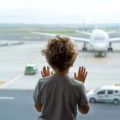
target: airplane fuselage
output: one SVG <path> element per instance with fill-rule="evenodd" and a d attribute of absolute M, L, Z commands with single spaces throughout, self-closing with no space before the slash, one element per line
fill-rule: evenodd
<path fill-rule="evenodd" d="M 110 51 L 114 50 L 112 48 L 112 43 L 115 42 L 120 42 L 120 37 L 116 38 L 109 38 L 109 37 L 108 33 L 109 33 L 113 33 L 111 32 L 106 33 L 108 32 L 103 31 L 105 30 L 95 29 L 92 33 L 92 34 L 88 32 L 84 32 L 78 31 L 77 32 L 87 35 L 91 36 L 90 37 L 89 39 L 87 38 L 74 37 L 70 36 L 71 37 L 67 36 L 67 37 L 71 38 L 71 39 L 74 43 L 75 41 L 79 42 L 83 42 L 83 46 L 82 50 L 85 51 L 87 51 L 87 43 L 92 47 L 92 51 L 93 49 L 97 54 L 94 56 L 106 56 L 106 51 Z M 55 37 L 53 36 L 57 36 L 55 34 L 45 33 L 32 32 L 32 33 L 50 36 Z"/>
<path fill-rule="evenodd" d="M 107 50 L 109 46 L 109 37 L 107 33 L 105 31 L 97 29 L 98 30 L 94 30 L 91 35 L 90 42 L 90 44 L 94 51 L 107 51 Z"/>

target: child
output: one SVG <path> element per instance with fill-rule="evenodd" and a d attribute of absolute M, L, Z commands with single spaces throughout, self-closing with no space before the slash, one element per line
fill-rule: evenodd
<path fill-rule="evenodd" d="M 42 54 L 45 55 L 47 61 L 49 65 L 53 68 L 54 72 L 54 74 L 49 72 L 49 67 L 44 66 L 42 72 L 41 70 L 41 74 L 43 78 L 39 80 L 37 84 L 33 94 L 33 98 L 35 102 L 35 107 L 39 113 L 40 111 L 41 113 L 41 117 L 40 115 L 39 120 L 76 120 L 77 110 L 77 105 L 79 111 L 84 114 L 88 113 L 89 109 L 89 103 L 88 103 L 83 82 L 84 84 L 87 74 L 87 73 L 84 67 L 79 67 L 78 74 L 74 73 L 74 79 L 68 76 L 69 71 L 70 67 L 72 67 L 75 60 L 77 56 L 78 52 L 75 47 L 70 38 L 61 36 L 56 36 L 48 41 L 47 47 L 43 50 L 42 49 Z"/>

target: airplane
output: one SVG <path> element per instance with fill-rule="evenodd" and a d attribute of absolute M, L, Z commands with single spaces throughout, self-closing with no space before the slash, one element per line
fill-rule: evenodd
<path fill-rule="evenodd" d="M 108 51 L 112 51 L 113 50 L 112 45 L 112 43 L 119 42 L 120 42 L 120 37 L 118 38 L 110 38 L 109 35 L 110 33 L 114 33 L 116 31 L 106 32 L 104 30 L 98 29 L 97 28 L 91 33 L 88 32 L 76 31 L 83 34 L 89 35 L 90 37 L 89 39 L 85 38 L 76 37 L 66 36 L 72 39 L 74 41 L 82 42 L 84 43 L 83 46 L 82 51 L 87 51 L 87 44 L 89 44 L 92 48 L 94 52 L 95 50 L 95 57 L 104 57 L 106 56 L 106 52 Z M 53 37 L 57 35 L 57 34 L 44 33 L 36 32 L 31 32 L 35 34 L 39 34 Z"/>

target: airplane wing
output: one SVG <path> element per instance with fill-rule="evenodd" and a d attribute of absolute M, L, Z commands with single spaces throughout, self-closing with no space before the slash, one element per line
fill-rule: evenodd
<path fill-rule="evenodd" d="M 73 40 L 78 42 L 90 42 L 90 39 L 87 39 L 87 38 L 80 38 L 80 37 L 71 37 L 71 36 L 67 36 L 67 37 L 71 38 Z M 51 33 L 40 33 L 40 32 L 31 32 L 35 34 L 47 35 L 46 36 L 55 37 L 56 35 L 58 35 L 58 34 L 51 34 Z M 65 34 L 64 36 L 66 36 Z M 59 34 L 59 35 L 61 35 Z"/>
<path fill-rule="evenodd" d="M 109 34 L 115 33 L 117 31 L 108 31 L 110 32 L 106 32 Z"/>
<path fill-rule="evenodd" d="M 87 35 L 91 35 L 91 33 L 82 31 L 77 30 L 76 32 L 79 33 Z"/>
<path fill-rule="evenodd" d="M 73 40 L 79 42 L 90 42 L 90 39 L 85 38 L 75 37 L 67 36 L 69 37 Z"/>
<path fill-rule="evenodd" d="M 59 34 L 46 33 L 36 32 L 32 32 L 30 33 L 36 34 L 45 35 L 50 37 L 54 37 Z"/>
<path fill-rule="evenodd" d="M 118 38 L 112 38 L 108 40 L 113 43 L 116 42 L 120 42 L 120 37 Z"/>

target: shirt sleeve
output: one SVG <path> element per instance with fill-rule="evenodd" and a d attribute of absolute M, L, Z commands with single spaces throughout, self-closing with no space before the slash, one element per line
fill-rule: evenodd
<path fill-rule="evenodd" d="M 35 103 L 40 104 L 42 104 L 41 99 L 41 93 L 40 88 L 41 90 L 40 85 L 41 87 L 40 79 L 37 84 L 33 93 L 33 101 L 34 99 Z"/>
<path fill-rule="evenodd" d="M 84 105 L 88 104 L 88 101 L 86 93 L 85 88 L 83 84 L 81 84 L 80 90 L 81 88 L 80 92 L 81 90 L 79 100 L 78 101 L 78 105 Z"/>

